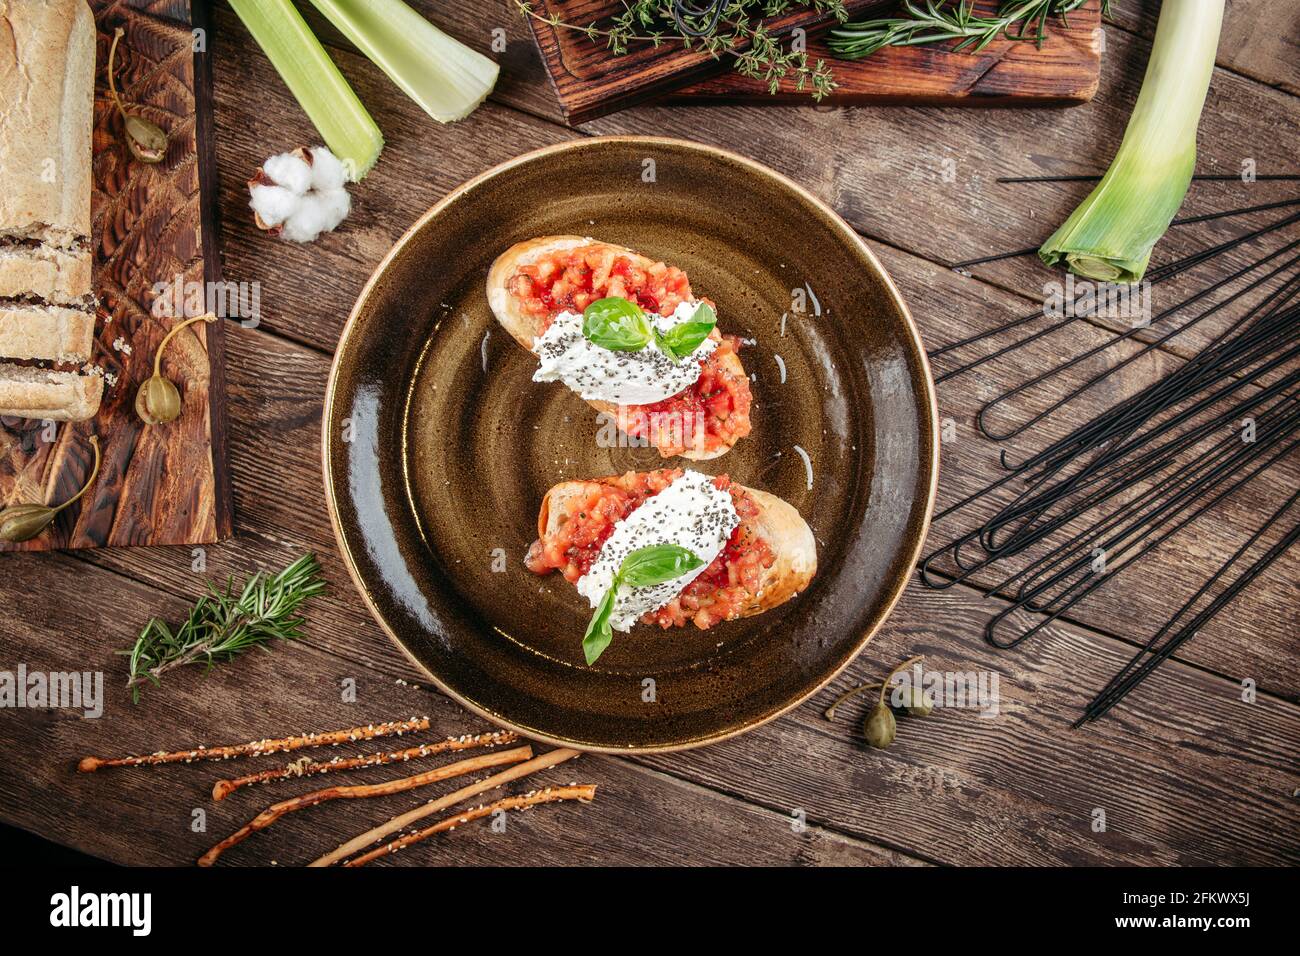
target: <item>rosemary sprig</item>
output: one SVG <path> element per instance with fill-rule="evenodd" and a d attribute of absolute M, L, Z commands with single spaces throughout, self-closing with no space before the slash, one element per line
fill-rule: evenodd
<path fill-rule="evenodd" d="M 513 0 L 523 14 L 552 27 L 580 32 L 592 41 L 602 41 L 614 56 L 625 55 L 632 45 L 649 44 L 657 48 L 667 42 L 675 42 L 718 58 L 729 54 L 733 59 L 733 68 L 741 75 L 766 82 L 770 93 L 777 93 L 783 81 L 790 80 L 798 91 L 807 91 L 819 102 L 836 87 L 831 70 L 822 58 L 811 62 L 805 50 L 798 50 L 770 31 L 765 21 L 801 7 L 832 15 L 842 24 L 848 18 L 842 0 L 622 0 L 624 10 L 611 18 L 606 26 L 573 24 L 535 10 L 532 0 Z"/>
<path fill-rule="evenodd" d="M 951 51 L 979 52 L 1000 35 L 1015 41 L 1031 41 L 1041 47 L 1046 35 L 1049 18 L 1058 17 L 1068 25 L 1068 14 L 1082 6 L 1088 0 L 1002 0 L 994 15 L 975 14 L 973 0 L 925 0 L 924 6 L 917 0 L 904 0 L 901 13 L 894 17 L 866 20 L 835 27 L 830 34 L 828 45 L 835 56 L 844 59 L 861 59 L 889 46 L 916 46 L 948 41 L 958 41 Z M 1109 16 L 1110 0 L 1102 0 L 1102 16 Z"/>
<path fill-rule="evenodd" d="M 185 622 L 173 631 L 161 618 L 151 618 L 130 650 L 118 652 L 131 658 L 128 685 L 137 704 L 142 686 L 147 682 L 159 685 L 162 674 L 182 666 L 203 662 L 208 668 L 233 658 L 253 647 L 265 648 L 271 641 L 298 639 L 303 620 L 296 612 L 305 600 L 324 591 L 325 583 L 315 556 L 307 554 L 273 577 L 261 572 L 250 577 L 236 597 L 233 578 L 228 579 L 224 592 L 209 582 L 209 593 L 198 600 Z"/>

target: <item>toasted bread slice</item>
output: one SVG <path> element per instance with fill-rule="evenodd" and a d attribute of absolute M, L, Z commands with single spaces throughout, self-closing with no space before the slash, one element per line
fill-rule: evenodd
<path fill-rule="evenodd" d="M 0 306 L 0 359 L 34 359 L 65 363 L 84 363 L 91 358 L 94 336 L 94 315 L 88 312 L 59 306 L 25 305 Z"/>
<path fill-rule="evenodd" d="M 738 616 L 745 617 L 756 615 L 786 602 L 806 589 L 817 571 L 815 540 L 810 528 L 796 509 L 786 501 L 769 493 L 737 484 L 759 506 L 757 517 L 748 519 L 755 533 L 766 542 L 776 559 L 770 568 L 764 569 L 759 588 L 752 601 Z M 588 499 L 588 486 L 593 483 L 612 483 L 617 476 L 608 476 L 587 481 L 575 480 L 562 482 L 549 489 L 541 503 L 538 522 L 539 537 L 545 538 L 567 520 L 576 505 Z"/>
<path fill-rule="evenodd" d="M 92 278 L 91 250 L 85 246 L 64 250 L 44 245 L 8 244 L 0 243 L 0 299 L 31 299 L 57 305 L 85 306 L 90 298 Z"/>
<path fill-rule="evenodd" d="M 101 403 L 104 381 L 102 375 L 49 370 L 0 362 L 0 415 L 42 420 L 81 421 L 94 417 Z"/>
<path fill-rule="evenodd" d="M 543 331 L 540 320 L 524 313 L 517 298 L 509 292 L 508 284 L 521 266 L 534 264 L 546 255 L 585 246 L 605 247 L 627 257 L 639 266 L 647 268 L 655 264 L 654 260 L 623 247 L 579 236 L 562 235 L 540 237 L 515 244 L 498 257 L 490 269 L 487 280 L 488 303 L 499 322 L 520 345 L 531 352 L 534 341 Z M 590 406 L 614 419 L 622 431 L 629 432 L 627 407 L 600 400 L 587 400 Z M 681 457 L 699 461 L 717 458 L 729 451 L 734 443 L 721 445 L 710 451 L 689 449 L 681 453 Z M 733 351 L 719 357 L 723 368 L 733 376 L 744 379 L 746 374 L 739 358 Z"/>

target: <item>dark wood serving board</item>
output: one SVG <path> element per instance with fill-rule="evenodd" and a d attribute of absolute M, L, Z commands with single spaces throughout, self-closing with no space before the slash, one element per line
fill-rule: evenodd
<path fill-rule="evenodd" d="M 176 382 L 183 399 L 183 415 L 170 424 L 146 428 L 132 409 L 139 385 L 151 375 L 154 351 L 179 317 L 168 307 L 176 296 L 156 291 L 160 283 L 174 289 L 180 275 L 182 293 L 208 289 L 220 280 L 214 210 L 215 192 L 209 76 L 206 55 L 206 7 L 182 0 L 90 0 L 98 28 L 92 196 L 95 292 L 99 302 L 94 362 L 117 380 L 106 388 L 98 416 L 83 423 L 58 423 L 0 418 L 0 507 L 25 501 L 56 504 L 70 497 L 88 476 L 93 459 L 88 437 L 98 435 L 104 461 L 97 483 L 44 534 L 22 545 L 0 544 L 0 551 L 211 543 L 231 535 L 232 509 L 225 459 L 223 323 L 193 325 L 172 340 L 163 363 L 163 373 Z M 124 28 L 115 67 L 118 89 L 128 107 L 162 126 L 169 134 L 169 152 L 161 164 L 147 166 L 131 159 L 121 139 L 122 122 L 107 92 L 107 60 L 114 29 Z"/>
<path fill-rule="evenodd" d="M 567 123 L 577 124 L 636 104 L 726 68 L 726 61 L 696 50 L 687 50 L 681 42 L 666 42 L 656 46 L 648 42 L 632 45 L 624 56 L 611 55 L 603 38 L 592 39 L 580 30 L 553 26 L 538 17 L 557 18 L 561 23 L 607 29 L 611 18 L 625 8 L 620 0 L 536 0 L 533 6 L 537 16 L 528 17 Z M 772 33 L 785 33 L 801 27 L 811 34 L 829 27 L 832 22 L 812 8 L 795 8 L 790 12 L 767 22 Z M 887 6 L 891 0 L 844 0 L 844 7 L 854 16 Z"/>
<path fill-rule="evenodd" d="M 1097 89 L 1102 47 L 1099 0 L 1091 0 L 1064 23 L 1054 17 L 1043 46 L 999 38 L 977 53 L 951 52 L 952 43 L 929 46 L 886 48 L 858 62 L 833 59 L 821 34 L 833 24 L 825 18 L 794 23 L 789 16 L 771 24 L 775 32 L 785 32 L 797 25 L 809 26 L 809 58 L 824 58 L 834 72 L 837 89 L 821 103 L 832 105 L 875 104 L 879 105 L 1014 106 L 1073 105 L 1089 101 Z M 743 77 L 730 68 L 729 61 L 685 52 L 677 42 L 635 47 L 625 56 L 612 56 L 599 39 L 594 41 L 573 30 L 556 29 L 532 19 L 533 29 L 567 121 L 576 124 L 622 108 L 656 94 L 675 102 L 813 103 L 810 95 L 788 82 L 773 96 L 764 81 Z M 601 23 L 621 7 L 619 0 L 542 0 L 537 11 L 576 24 Z M 849 4 L 852 15 L 889 17 L 894 3 Z M 996 0 L 978 0 L 977 9 L 996 8 Z"/>
<path fill-rule="evenodd" d="M 1103 45 L 1099 0 L 1092 0 L 1063 22 L 1055 17 L 1049 21 L 1048 35 L 1040 49 L 1035 43 L 998 39 L 977 53 L 951 52 L 952 43 L 923 46 L 885 48 L 859 61 L 833 60 L 822 38 L 809 40 L 809 58 L 823 58 L 833 67 L 837 88 L 823 103 L 845 105 L 1036 106 L 1081 104 L 1090 100 L 1097 89 Z M 677 102 L 808 102 L 810 96 L 787 82 L 777 94 L 769 95 L 766 84 L 725 70 L 670 94 Z M 975 6 L 991 8 L 997 5 L 983 0 Z"/>

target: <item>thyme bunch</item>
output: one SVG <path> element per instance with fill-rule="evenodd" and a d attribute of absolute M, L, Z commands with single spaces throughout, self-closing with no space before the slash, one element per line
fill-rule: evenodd
<path fill-rule="evenodd" d="M 834 16 L 841 24 L 848 19 L 842 0 L 622 0 L 623 10 L 601 25 L 594 23 L 583 25 L 564 22 L 558 15 L 539 13 L 531 0 L 513 0 L 523 14 L 552 27 L 578 32 L 595 42 L 603 41 L 613 56 L 622 56 L 633 46 L 648 44 L 657 48 L 668 42 L 679 43 L 686 49 L 702 51 L 716 58 L 731 56 L 736 73 L 765 82 L 770 92 L 775 94 L 786 79 L 799 91 L 807 91 L 819 102 L 835 88 L 832 72 L 823 59 L 810 60 L 806 51 L 770 30 L 766 21 L 803 7 Z"/>
<path fill-rule="evenodd" d="M 224 591 L 209 582 L 209 593 L 198 600 L 183 623 L 174 630 L 158 617 L 147 622 L 131 650 L 118 652 L 130 657 L 127 687 L 131 689 L 133 701 L 138 702 L 142 686 L 147 682 L 159 685 L 163 674 L 178 667 L 199 663 L 209 668 L 257 646 L 265 650 L 271 641 L 298 639 L 304 620 L 296 613 L 303 602 L 326 589 L 317 558 L 307 554 L 274 576 L 260 572 L 247 579 L 239 593 L 235 591 L 233 578 L 228 578 Z"/>
<path fill-rule="evenodd" d="M 923 45 L 948 41 L 957 41 L 951 52 L 963 51 L 979 52 L 1000 36 L 1015 41 L 1031 41 L 1041 46 L 1047 35 L 1047 26 L 1050 19 L 1057 18 L 1068 25 L 1068 15 L 1083 6 L 1088 0 L 1001 0 L 994 14 L 984 15 L 975 12 L 973 0 L 904 0 L 899 14 L 892 17 L 871 19 L 842 25 L 832 29 L 828 43 L 833 55 L 843 59 L 861 59 L 886 47 Z M 1102 0 L 1102 16 L 1109 16 L 1110 0 Z"/>

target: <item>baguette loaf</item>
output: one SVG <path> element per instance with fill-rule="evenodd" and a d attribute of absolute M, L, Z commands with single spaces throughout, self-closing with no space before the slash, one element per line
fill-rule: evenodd
<path fill-rule="evenodd" d="M 0 415 L 78 421 L 97 414 L 105 380 L 98 374 L 83 375 L 60 366 L 81 365 L 91 360 L 95 321 L 92 292 L 91 209 L 92 131 L 97 29 L 86 0 L 0 0 Z M 32 363 L 53 364 L 48 369 Z"/>
<path fill-rule="evenodd" d="M 0 235 L 44 241 L 64 250 L 91 235 L 90 209 L 94 75 L 96 34 L 93 17 L 85 0 L 0 0 L 0 167 L 5 179 L 0 194 Z"/>

